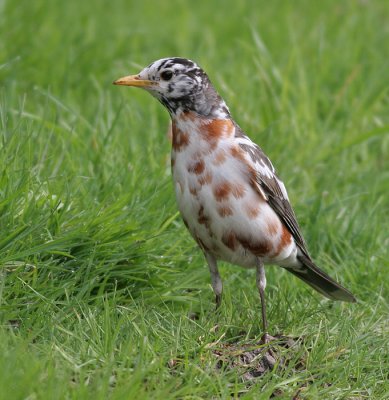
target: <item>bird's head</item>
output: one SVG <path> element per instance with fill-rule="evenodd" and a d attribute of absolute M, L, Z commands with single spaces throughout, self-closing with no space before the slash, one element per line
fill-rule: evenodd
<path fill-rule="evenodd" d="M 214 88 L 205 72 L 193 61 L 183 58 L 172 57 L 158 60 L 149 65 L 136 75 L 126 76 L 115 81 L 113 84 L 140 87 L 146 90 L 159 100 L 169 111 L 172 116 L 179 114 L 181 112 L 192 111 L 204 116 L 210 117 L 229 118 L 229 112 L 227 107 Z"/>

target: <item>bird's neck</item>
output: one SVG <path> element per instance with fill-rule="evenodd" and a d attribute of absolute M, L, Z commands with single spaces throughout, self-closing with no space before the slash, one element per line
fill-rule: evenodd
<path fill-rule="evenodd" d="M 230 118 L 230 113 L 228 108 L 226 104 L 222 98 L 214 91 L 210 91 L 208 90 L 196 95 L 196 96 L 193 102 L 193 106 L 192 110 L 199 115 L 206 118 L 215 119 L 226 119 Z"/>
<path fill-rule="evenodd" d="M 229 116 L 220 118 L 211 117 L 211 118 L 202 116 L 195 112 L 192 111 L 188 112 L 181 112 L 172 116 L 172 148 L 173 152 L 189 151 L 199 153 L 207 153 L 212 152 L 222 141 L 231 139 L 235 134 L 236 127 L 233 121 Z"/>

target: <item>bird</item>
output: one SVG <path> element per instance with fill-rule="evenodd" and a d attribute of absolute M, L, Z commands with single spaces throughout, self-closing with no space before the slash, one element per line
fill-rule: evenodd
<path fill-rule="evenodd" d="M 179 57 L 168 57 L 153 62 L 138 73 L 115 80 L 113 84 L 142 88 L 160 101 L 170 114 L 172 126 L 171 168 L 177 202 L 184 224 L 204 254 L 211 276 L 211 284 L 215 295 L 216 309 L 221 305 L 223 286 L 218 267 L 218 261 L 223 261 L 243 267 L 256 269 L 256 283 L 261 303 L 262 326 L 266 340 L 268 329 L 265 299 L 266 278 L 265 265 L 272 264 L 280 266 L 296 276 L 329 299 L 356 303 L 354 295 L 317 266 L 312 259 L 293 210 L 284 184 L 279 177 L 272 163 L 261 148 L 250 139 L 233 119 L 226 103 L 218 93 L 203 69 L 194 61 Z"/>

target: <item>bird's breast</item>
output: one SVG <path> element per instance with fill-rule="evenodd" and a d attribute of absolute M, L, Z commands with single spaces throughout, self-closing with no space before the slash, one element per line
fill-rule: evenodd
<path fill-rule="evenodd" d="M 287 258 L 295 247 L 292 237 L 277 215 L 251 183 L 250 169 L 238 151 L 233 136 L 234 125 L 229 127 L 223 122 L 208 123 L 207 131 L 199 131 L 205 126 L 190 120 L 190 124 L 173 124 L 172 171 L 178 206 L 186 226 L 203 251 L 212 253 L 216 258 L 247 267 L 255 266 L 255 257 L 259 257 L 266 261 L 275 261 Z M 218 136 L 214 130 L 223 131 Z"/>

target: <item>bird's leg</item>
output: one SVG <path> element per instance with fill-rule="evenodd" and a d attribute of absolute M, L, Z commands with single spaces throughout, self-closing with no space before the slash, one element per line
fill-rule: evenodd
<path fill-rule="evenodd" d="M 223 287 L 221 277 L 220 277 L 217 265 L 217 261 L 214 256 L 208 253 L 204 253 L 207 261 L 211 276 L 211 282 L 213 290 L 215 294 L 216 309 L 218 309 L 221 303 L 222 295 L 222 291 Z"/>
<path fill-rule="evenodd" d="M 261 305 L 262 319 L 264 334 L 262 337 L 263 341 L 266 343 L 268 338 L 267 327 L 268 329 L 267 323 L 266 312 L 265 295 L 266 281 L 265 270 L 263 262 L 259 259 L 257 257 L 256 270 L 256 282 L 260 297 L 261 301 Z"/>

